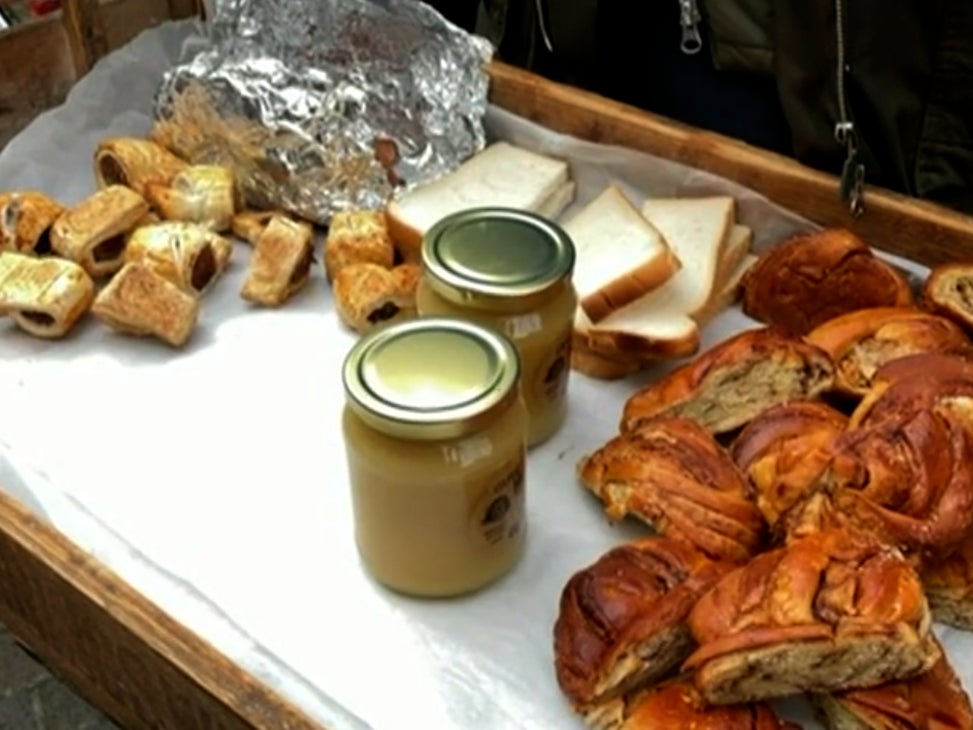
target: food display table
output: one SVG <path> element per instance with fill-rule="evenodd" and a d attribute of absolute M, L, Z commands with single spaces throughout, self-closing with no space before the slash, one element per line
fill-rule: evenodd
<path fill-rule="evenodd" d="M 530 539 L 526 558 L 507 578 L 485 591 L 453 601 L 421 602 L 389 594 L 364 577 L 355 551 L 339 421 L 342 397 L 338 366 L 354 336 L 339 327 L 319 266 L 307 293 L 280 311 L 249 312 L 238 298 L 240 262 L 229 279 L 216 287 L 190 351 L 173 355 L 150 342 L 123 340 L 90 326 L 63 343 L 32 341 L 5 329 L 0 337 L 0 620 L 95 703 L 130 728 L 225 728 L 358 730 L 367 727 L 522 728 L 578 727 L 554 681 L 550 644 L 558 593 L 569 575 L 615 543 L 644 532 L 630 525 L 608 525 L 598 504 L 576 486 L 576 460 L 613 434 L 625 395 L 663 368 L 609 384 L 573 375 L 569 421 L 561 434 L 531 453 L 528 474 Z M 765 210 L 786 209 L 815 224 L 847 226 L 891 254 L 910 258 L 915 269 L 961 255 L 973 259 L 973 219 L 898 195 L 869 189 L 865 215 L 854 221 L 837 198 L 834 178 L 732 140 L 709 134 L 496 63 L 491 66 L 492 130 L 530 134 L 529 120 L 553 133 L 554 146 L 580 140 L 598 145 L 570 148 L 590 156 L 577 167 L 592 180 L 598 153 L 629 161 L 627 170 L 644 170 L 654 164 L 646 153 L 711 173 L 751 191 L 743 207 L 755 226 L 757 245 L 767 245 L 801 219 L 783 212 L 761 231 Z M 70 204 L 92 190 L 91 153 L 101 137 L 145 133 L 160 72 L 175 62 L 194 25 L 184 22 L 161 25 L 105 59 L 73 89 L 64 106 L 40 117 L 0 155 L 1 187 L 37 186 Z M 707 328 L 703 345 L 747 324 L 739 310 L 728 310 Z M 713 176 L 685 177 L 685 191 L 712 189 Z M 946 631 L 946 641 L 970 657 L 971 639 Z M 969 684 L 973 664 L 956 666 Z M 636 173 L 625 184 L 639 188 Z"/>

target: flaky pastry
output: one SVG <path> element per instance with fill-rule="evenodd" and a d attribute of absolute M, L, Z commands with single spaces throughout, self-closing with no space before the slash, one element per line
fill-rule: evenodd
<path fill-rule="evenodd" d="M 199 223 L 217 232 L 229 231 L 238 204 L 234 175 L 229 168 L 211 165 L 196 165 L 187 168 L 175 176 L 168 185 L 150 184 L 146 186 L 146 199 L 164 220 Z"/>
<path fill-rule="evenodd" d="M 234 236 L 247 243 L 254 245 L 274 216 L 280 214 L 280 211 L 248 210 L 235 213 L 231 222 L 231 229 Z"/>
<path fill-rule="evenodd" d="M 387 228 L 384 211 L 355 210 L 337 212 L 332 216 L 324 246 L 324 261 L 327 278 L 332 282 L 338 271 L 349 264 L 370 263 L 389 269 L 394 265 L 395 249 Z"/>
<path fill-rule="evenodd" d="M 147 139 L 122 137 L 103 140 L 97 147 L 94 156 L 94 169 L 96 182 L 100 188 L 118 185 L 129 187 L 144 196 L 149 185 L 168 185 L 174 177 L 188 167 L 186 163 L 161 146 Z"/>
<path fill-rule="evenodd" d="M 282 215 L 275 215 L 265 229 L 254 247 L 241 293 L 243 298 L 255 303 L 267 306 L 276 306 L 282 304 L 304 286 L 308 281 L 314 253 L 313 232 L 310 224 L 295 221 Z"/>
<path fill-rule="evenodd" d="M 94 283 L 88 274 L 78 265 L 73 262 L 52 257 L 38 258 L 14 252 L 0 252 L 0 314 L 6 313 L 18 327 L 36 336 L 44 338 L 59 338 L 65 336 L 91 305 L 94 295 Z"/>
<path fill-rule="evenodd" d="M 929 603 L 934 617 L 937 621 L 963 629 L 973 631 L 973 530 L 963 540 L 957 549 L 944 558 L 928 561 L 922 566 L 921 575 Z"/>
<path fill-rule="evenodd" d="M 157 273 L 185 290 L 198 295 L 206 291 L 226 266 L 233 249 L 229 241 L 200 224 L 177 222 L 165 222 L 136 229 L 129 238 L 126 248 L 126 262 L 142 262 Z"/>
<path fill-rule="evenodd" d="M 0 251 L 9 251 L 42 255 L 50 253 L 51 249 L 50 232 L 55 221 L 64 211 L 64 207 L 42 193 L 30 191 L 16 193 L 0 194 Z"/>
<path fill-rule="evenodd" d="M 390 270 L 371 262 L 347 265 L 340 269 L 333 283 L 335 306 L 341 320 L 349 327 L 360 333 L 368 331 L 379 325 L 414 315 L 416 310 L 416 291 L 421 268 L 416 264 L 402 264 Z"/>

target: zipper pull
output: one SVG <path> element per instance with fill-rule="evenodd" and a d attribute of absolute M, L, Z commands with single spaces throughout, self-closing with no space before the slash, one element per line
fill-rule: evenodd
<path fill-rule="evenodd" d="M 682 33 L 680 48 L 684 54 L 691 55 L 698 53 L 702 47 L 702 40 L 698 25 L 702 20 L 696 0 L 679 0 L 680 8 L 680 22 Z"/>
<path fill-rule="evenodd" d="M 844 144 L 846 148 L 846 157 L 842 167 L 839 185 L 839 193 L 841 200 L 848 204 L 851 215 L 855 218 L 859 217 L 864 211 L 864 189 L 865 167 L 858 154 L 855 131 L 853 122 L 846 121 L 837 123 L 835 130 L 835 136 L 838 142 Z"/>

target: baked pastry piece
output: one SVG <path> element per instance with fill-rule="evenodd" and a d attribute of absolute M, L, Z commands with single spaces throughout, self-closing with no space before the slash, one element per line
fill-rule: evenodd
<path fill-rule="evenodd" d="M 931 670 L 911 679 L 829 695 L 816 695 L 812 699 L 827 726 L 833 730 L 973 730 L 973 709 L 960 681 L 940 647 L 941 657 Z"/>
<path fill-rule="evenodd" d="M 930 311 L 950 319 L 973 334 L 973 263 L 962 262 L 939 265 L 931 270 L 924 283 L 922 295 L 922 305 Z"/>
<path fill-rule="evenodd" d="M 603 380 L 616 380 L 644 370 L 653 361 L 628 353 L 618 352 L 609 354 L 593 349 L 590 345 L 587 337 L 576 331 L 572 335 L 571 362 L 572 369 L 587 376 Z"/>
<path fill-rule="evenodd" d="M 0 194 L 0 251 L 9 251 L 42 255 L 51 252 L 50 234 L 53 223 L 65 210 L 60 204 L 39 192 L 27 191 L 16 193 Z"/>
<path fill-rule="evenodd" d="M 417 264 L 402 264 L 390 270 L 373 263 L 350 264 L 340 269 L 333 283 L 335 306 L 341 320 L 349 327 L 360 333 L 368 331 L 378 325 L 414 315 L 416 310 L 415 294 L 421 269 Z"/>
<path fill-rule="evenodd" d="M 758 507 L 769 525 L 773 526 L 784 513 L 811 493 L 831 460 L 831 448 L 836 438 L 845 431 L 848 419 L 844 414 L 819 401 L 793 401 L 770 408 L 759 415 L 744 428 L 734 441 L 731 450 L 732 458 L 746 476 L 752 488 Z"/>
<path fill-rule="evenodd" d="M 153 336 L 174 347 L 180 347 L 186 343 L 195 327 L 199 311 L 198 299 L 142 263 L 127 263 L 98 295 L 92 307 L 93 314 L 108 326 L 120 332 L 137 336 Z"/>
<path fill-rule="evenodd" d="M 229 168 L 210 165 L 194 165 L 180 172 L 166 185 L 150 184 L 146 185 L 146 199 L 163 219 L 198 223 L 218 232 L 229 231 L 237 207 L 234 175 Z"/>
<path fill-rule="evenodd" d="M 6 313 L 18 327 L 36 336 L 46 338 L 59 338 L 65 336 L 91 305 L 94 295 L 94 283 L 85 271 L 73 262 L 51 257 L 39 258 L 12 252 L 0 252 L 0 315 Z"/>
<path fill-rule="evenodd" d="M 963 629 L 973 631 L 973 531 L 966 536 L 957 549 L 944 558 L 928 561 L 922 566 L 921 575 L 934 620 Z"/>
<path fill-rule="evenodd" d="M 388 232 L 384 211 L 354 210 L 356 211 L 337 212 L 332 216 L 324 246 L 324 262 L 328 280 L 332 281 L 339 270 L 347 265 L 359 263 L 371 263 L 386 268 L 393 267 L 395 255 L 394 245 Z"/>
<path fill-rule="evenodd" d="M 799 726 L 780 719 L 768 705 L 761 703 L 715 706 L 707 706 L 692 683 L 684 680 L 673 680 L 638 694 L 626 701 L 622 699 L 615 701 L 607 711 L 600 713 L 594 726 L 598 730 L 800 730 Z"/>
<path fill-rule="evenodd" d="M 694 648 L 685 619 L 701 595 L 733 566 L 711 561 L 687 544 L 663 538 L 648 538 L 616 547 L 570 578 L 562 592 L 554 632 L 555 669 L 559 685 L 577 712 L 596 716 L 606 703 L 639 687 L 662 679 L 677 669 Z"/>
<path fill-rule="evenodd" d="M 119 185 L 114 185 L 102 189 L 67 211 L 56 220 L 51 229 L 51 244 L 54 252 L 79 264 L 94 278 L 111 274 L 122 266 L 127 235 L 149 211 L 148 204 L 138 193 Z"/>
<path fill-rule="evenodd" d="M 314 251 L 313 231 L 309 224 L 295 221 L 282 215 L 275 215 L 265 229 L 255 244 L 241 293 L 243 298 L 258 304 L 277 307 L 291 297 L 308 282 Z"/>
<path fill-rule="evenodd" d="M 694 672 L 694 682 L 707 702 L 721 704 L 756 701 L 804 692 L 833 692 L 905 679 L 929 670 L 941 655 L 930 629 L 931 619 L 918 575 L 898 551 L 869 536 L 839 529 L 809 535 L 783 548 L 761 554 L 724 577 L 697 602 L 688 621 L 699 647 L 683 665 Z"/>
<path fill-rule="evenodd" d="M 857 310 L 837 317 L 820 324 L 805 337 L 806 341 L 821 348 L 831 357 L 835 367 L 835 389 L 843 394 L 861 397 L 867 391 L 878 369 L 884 364 L 904 356 L 927 352 L 939 352 L 973 357 L 973 345 L 961 329 L 950 320 L 910 307 L 881 307 Z"/>
<path fill-rule="evenodd" d="M 188 167 L 186 163 L 161 146 L 147 139 L 121 137 L 104 140 L 97 146 L 94 157 L 94 168 L 95 178 L 99 188 L 120 185 L 128 187 L 145 196 L 148 185 L 168 185 L 174 177 Z"/>
<path fill-rule="evenodd" d="M 126 262 L 141 262 L 165 278 L 187 291 L 197 295 L 206 291 L 228 263 L 232 248 L 228 241 L 200 224 L 177 222 L 166 222 L 138 228 L 131 234 L 126 247 Z"/>
<path fill-rule="evenodd" d="M 803 335 L 822 323 L 844 313 L 870 307 L 911 305 L 913 300 L 909 283 L 901 274 L 877 257 L 866 244 L 849 231 L 841 229 L 829 229 L 818 232 L 797 235 L 767 250 L 747 272 L 742 283 L 742 307 L 744 312 L 755 319 L 781 328 L 792 335 Z"/>
<path fill-rule="evenodd" d="M 758 509 L 749 496 L 745 479 L 730 457 L 706 430 L 696 422 L 685 418 L 659 417 L 613 439 L 579 463 L 579 477 L 583 484 L 604 503 L 607 514 L 615 520 L 633 516 L 647 523 L 661 534 L 692 544 L 712 558 L 744 562 L 760 549 L 764 532 L 764 522 Z"/>
<path fill-rule="evenodd" d="M 620 428 L 623 432 L 633 428 L 646 419 L 661 415 L 680 416 L 694 419 L 715 433 L 725 433 L 744 425 L 754 417 L 771 406 L 794 399 L 811 398 L 831 388 L 834 375 L 830 358 L 819 348 L 770 328 L 759 328 L 742 332 L 709 349 L 690 362 L 638 391 L 626 401 Z"/>
<path fill-rule="evenodd" d="M 234 236 L 254 246 L 273 217 L 279 214 L 279 211 L 244 210 L 234 215 L 231 222 L 231 229 Z"/>

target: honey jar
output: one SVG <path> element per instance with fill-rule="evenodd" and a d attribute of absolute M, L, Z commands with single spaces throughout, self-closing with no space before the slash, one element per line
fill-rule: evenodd
<path fill-rule="evenodd" d="M 519 390 L 520 362 L 514 346 L 499 333 L 466 320 L 448 318 L 421 318 L 389 325 L 362 338 L 348 353 L 342 370 L 346 396 L 343 423 L 357 546 L 366 568 L 379 582 L 397 591 L 420 596 L 453 596 L 481 588 L 509 571 L 522 555 L 525 542 L 525 466 L 527 413 Z"/>
<path fill-rule="evenodd" d="M 493 328 L 508 337 L 518 350 L 522 368 L 521 386 L 528 413 L 528 446 L 540 444 L 556 433 L 566 418 L 572 329 L 578 300 L 572 282 L 576 251 L 568 235 L 557 224 L 528 212 L 502 208 L 479 208 L 446 216 L 428 231 L 421 248 L 422 273 L 417 292 L 418 314 L 459 316 Z"/>

